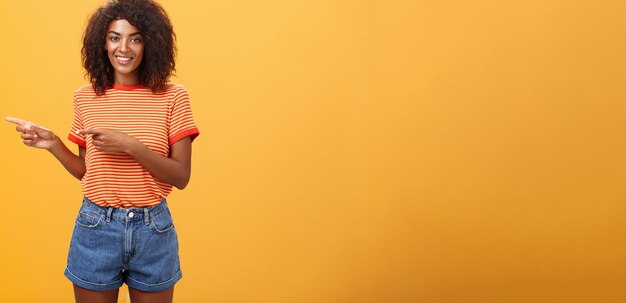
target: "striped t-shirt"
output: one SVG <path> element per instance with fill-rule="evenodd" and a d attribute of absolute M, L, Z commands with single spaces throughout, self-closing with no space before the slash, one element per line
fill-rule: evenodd
<path fill-rule="evenodd" d="M 150 207 L 156 205 L 171 192 L 173 186 L 155 178 L 138 162 L 128 154 L 97 151 L 91 141 L 91 135 L 76 134 L 76 130 L 88 128 L 107 128 L 121 131 L 135 138 L 160 155 L 169 156 L 170 146 L 175 142 L 187 136 L 191 136 L 192 142 L 199 133 L 193 118 L 187 91 L 181 84 L 169 83 L 165 92 L 153 93 L 150 88 L 141 85 L 135 86 L 121 86 L 115 85 L 101 96 L 96 95 L 91 85 L 86 85 L 75 91 L 73 103 L 74 113 L 69 140 L 86 148 L 85 160 L 86 172 L 81 181 L 83 195 L 98 205 L 108 207 Z"/>

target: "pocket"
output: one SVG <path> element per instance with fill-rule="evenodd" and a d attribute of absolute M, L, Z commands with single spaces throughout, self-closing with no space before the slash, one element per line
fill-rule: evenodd
<path fill-rule="evenodd" d="M 75 221 L 76 225 L 86 228 L 92 229 L 98 227 L 103 219 L 104 215 L 94 211 L 89 210 L 84 207 L 81 207 Z"/>
<path fill-rule="evenodd" d="M 159 233 L 164 233 L 169 231 L 174 228 L 173 219 L 170 212 L 168 208 L 166 208 L 155 216 L 151 216 L 151 226 L 153 230 Z"/>

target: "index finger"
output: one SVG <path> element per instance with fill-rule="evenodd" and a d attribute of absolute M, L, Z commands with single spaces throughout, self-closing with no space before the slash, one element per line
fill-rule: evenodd
<path fill-rule="evenodd" d="M 85 128 L 87 129 L 77 130 L 76 133 L 79 134 L 89 134 L 93 135 L 100 134 L 100 131 L 98 129 L 92 128 Z"/>
<path fill-rule="evenodd" d="M 29 122 L 18 118 L 12 117 L 5 117 L 5 120 L 9 122 L 23 126 L 27 123 Z"/>
<path fill-rule="evenodd" d="M 30 131 L 32 126 L 38 126 L 37 124 L 29 121 L 23 120 L 18 118 L 10 117 L 5 117 L 5 120 L 17 124 L 21 126 L 25 129 Z"/>

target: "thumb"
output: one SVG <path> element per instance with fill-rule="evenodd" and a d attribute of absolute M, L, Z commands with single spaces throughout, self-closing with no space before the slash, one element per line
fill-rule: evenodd
<path fill-rule="evenodd" d="M 42 136 L 45 137 L 50 134 L 51 131 L 49 129 L 42 127 L 38 125 L 32 125 L 31 128 L 31 130 L 35 132 L 38 136 Z"/>

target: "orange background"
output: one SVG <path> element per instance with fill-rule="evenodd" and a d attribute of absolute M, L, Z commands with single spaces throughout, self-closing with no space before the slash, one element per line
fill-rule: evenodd
<path fill-rule="evenodd" d="M 625 57 L 626 4 L 622 1 L 327 1 L 215 1 L 161 0 L 174 22 L 179 48 L 177 81 L 187 86 L 201 135 L 194 143 L 192 181 L 185 190 L 173 193 L 169 199 L 179 235 L 184 278 L 176 285 L 176 302 L 429 302 L 624 302 L 626 298 L 626 206 L 626 148 Z M 73 222 L 81 200 L 80 186 L 49 153 L 24 147 L 12 125 L 5 123 L 0 132 L 4 140 L 0 231 L 3 302 L 72 302 L 72 287 L 63 274 Z M 88 17 L 102 1 L 1 1 L 0 8 L 2 34 L 0 86 L 1 115 L 33 120 L 65 138 L 71 124 L 71 93 L 85 82 L 80 62 L 81 35 Z M 127 302 L 125 288 L 119 302 Z"/>

